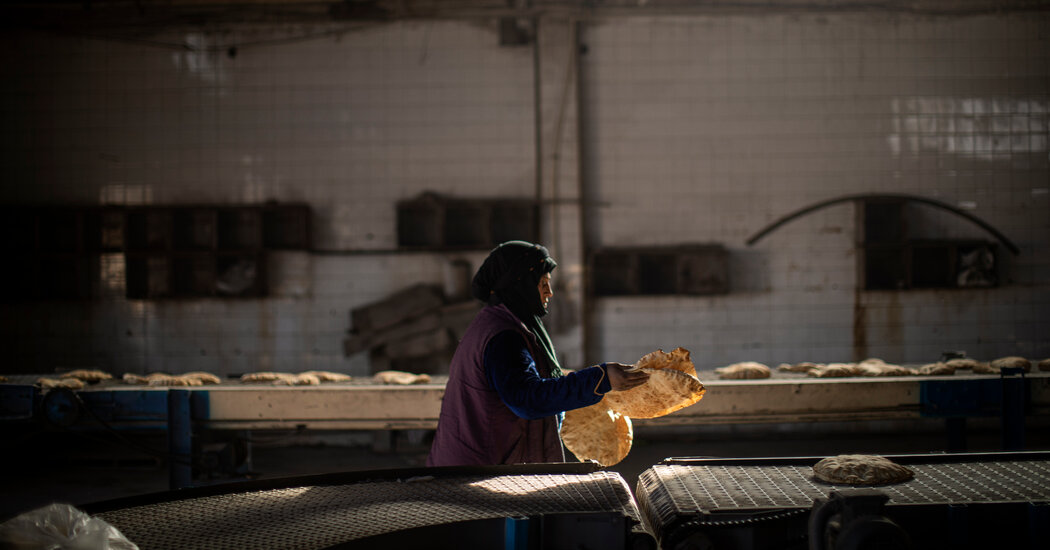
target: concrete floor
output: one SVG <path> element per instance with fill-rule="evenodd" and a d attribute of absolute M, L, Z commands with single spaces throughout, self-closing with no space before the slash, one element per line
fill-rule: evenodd
<path fill-rule="evenodd" d="M 2 442 L 4 481 L 0 490 L 0 521 L 56 501 L 76 505 L 169 490 L 169 474 L 166 464 L 143 449 L 164 449 L 163 437 L 104 434 L 80 434 L 7 430 Z M 738 426 L 706 426 L 671 428 L 638 427 L 632 451 L 625 460 L 609 469 L 620 473 L 634 491 L 639 474 L 657 462 L 671 456 L 738 457 L 794 456 L 826 456 L 844 453 L 901 454 L 945 452 L 949 444 L 943 421 L 929 420 L 914 422 L 883 422 Z M 251 478 L 260 479 L 313 474 L 423 466 L 428 449 L 427 431 L 400 432 L 392 442 L 369 433 L 254 433 L 251 448 L 251 472 L 249 476 L 214 473 L 210 478 L 201 476 L 194 480 L 197 485 L 224 483 Z M 997 419 L 968 422 L 967 451 L 996 451 L 1002 449 Z M 1025 450 L 1050 450 L 1050 430 L 1043 424 L 1027 427 Z M 221 448 L 221 436 L 207 448 Z"/>

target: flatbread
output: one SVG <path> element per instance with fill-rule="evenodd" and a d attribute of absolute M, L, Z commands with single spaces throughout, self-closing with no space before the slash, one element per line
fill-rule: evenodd
<path fill-rule="evenodd" d="M 1000 373 L 1002 368 L 1020 368 L 1029 373 L 1031 369 L 1031 362 L 1027 359 L 1023 357 L 1013 356 L 1009 356 L 996 359 L 991 362 L 991 368 Z"/>
<path fill-rule="evenodd" d="M 194 387 L 203 385 L 203 381 L 198 378 L 191 377 L 184 375 L 167 375 L 165 376 L 153 376 L 148 382 L 148 386 L 163 387 Z"/>
<path fill-rule="evenodd" d="M 242 375 L 240 381 L 248 383 L 273 382 L 278 380 L 289 373 L 265 372 L 254 372 L 252 373 L 247 373 Z"/>
<path fill-rule="evenodd" d="M 140 375 L 133 373 L 125 373 L 122 378 L 122 381 L 127 384 L 136 385 L 150 385 L 151 381 L 162 379 L 171 378 L 172 375 L 164 373 L 152 373 L 145 375 Z M 160 385 L 159 383 L 152 385 Z"/>
<path fill-rule="evenodd" d="M 221 379 L 217 376 L 210 373 L 197 371 L 182 374 L 181 377 L 199 380 L 204 385 L 216 385 L 221 383 Z"/>
<path fill-rule="evenodd" d="M 808 376 L 821 378 L 857 376 L 861 373 L 858 365 L 851 363 L 830 363 L 825 365 L 820 365 L 807 372 Z"/>
<path fill-rule="evenodd" d="M 242 375 L 241 381 L 248 383 L 259 383 L 268 382 L 272 385 L 285 385 L 289 386 L 308 385 L 319 385 L 320 381 L 317 377 L 309 374 L 296 374 L 280 372 L 257 372 Z"/>
<path fill-rule="evenodd" d="M 908 368 L 883 362 L 881 360 L 875 361 L 866 360 L 857 365 L 860 375 L 872 377 L 901 376 L 908 376 L 916 374 L 916 372 Z"/>
<path fill-rule="evenodd" d="M 426 374 L 415 374 L 402 371 L 388 370 L 378 372 L 373 375 L 373 380 L 382 384 L 401 385 L 425 384 L 431 382 L 431 377 Z"/>
<path fill-rule="evenodd" d="M 1040 360 L 1038 364 L 1038 369 L 1041 371 L 1050 371 L 1050 358 Z"/>
<path fill-rule="evenodd" d="M 987 362 L 979 362 L 971 368 L 974 374 L 999 374 L 1000 372 L 998 368 L 993 368 L 991 364 Z"/>
<path fill-rule="evenodd" d="M 567 411 L 561 429 L 561 438 L 567 449 L 581 461 L 594 460 L 606 468 L 622 461 L 630 451 L 633 440 L 633 428 L 630 418 L 612 410 L 603 400 L 594 405 L 573 410 Z"/>
<path fill-rule="evenodd" d="M 816 478 L 827 483 L 853 485 L 886 485 L 902 482 L 910 479 L 915 475 L 911 470 L 884 457 L 875 455 L 840 455 L 820 460 L 812 467 Z"/>
<path fill-rule="evenodd" d="M 759 379 L 770 378 L 771 374 L 769 367 L 761 363 L 749 361 L 731 364 L 714 370 L 720 379 Z"/>
<path fill-rule="evenodd" d="M 977 360 L 970 358 L 955 358 L 947 361 L 944 363 L 955 370 L 966 369 L 972 369 L 978 366 L 980 364 Z"/>
<path fill-rule="evenodd" d="M 930 375 L 953 375 L 956 369 L 950 363 L 942 362 L 937 362 L 924 365 L 918 368 L 917 374 L 929 376 Z"/>
<path fill-rule="evenodd" d="M 801 363 L 791 364 L 786 363 L 780 364 L 777 368 L 778 371 L 785 372 L 806 373 L 820 365 L 810 362 L 799 362 Z"/>
<path fill-rule="evenodd" d="M 316 376 L 321 382 L 343 382 L 351 380 L 351 376 L 345 374 L 327 371 L 308 371 L 301 374 Z"/>
<path fill-rule="evenodd" d="M 62 378 L 58 379 L 43 377 L 37 380 L 36 383 L 43 389 L 48 390 L 58 388 L 65 388 L 73 390 L 79 390 L 85 387 L 85 382 L 77 378 Z"/>
<path fill-rule="evenodd" d="M 690 357 L 690 352 L 683 348 L 679 347 L 669 352 L 664 352 L 660 349 L 645 355 L 634 364 L 638 368 L 665 369 L 671 369 L 679 371 L 698 379 L 697 371 Z"/>
<path fill-rule="evenodd" d="M 113 376 L 100 370 L 82 369 L 77 369 L 60 375 L 60 378 L 65 379 L 78 379 L 85 382 L 92 383 L 96 383 L 105 380 L 111 379 Z"/>
<path fill-rule="evenodd" d="M 670 353 L 659 350 L 642 357 L 635 366 L 650 375 L 647 383 L 624 391 L 609 391 L 602 400 L 615 412 L 634 418 L 653 418 L 660 417 L 691 405 L 702 399 L 706 389 L 696 376 L 695 368 L 689 357 L 689 352 L 683 348 L 678 348 Z"/>

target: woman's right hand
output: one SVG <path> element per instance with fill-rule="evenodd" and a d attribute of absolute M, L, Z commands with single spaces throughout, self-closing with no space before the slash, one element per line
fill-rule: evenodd
<path fill-rule="evenodd" d="M 606 372 L 610 382 L 611 391 L 624 391 L 641 385 L 648 382 L 649 374 L 636 368 L 632 365 L 626 365 L 614 362 L 605 363 Z"/>

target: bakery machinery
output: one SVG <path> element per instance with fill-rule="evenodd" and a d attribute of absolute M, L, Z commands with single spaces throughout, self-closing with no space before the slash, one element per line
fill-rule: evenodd
<path fill-rule="evenodd" d="M 423 548 L 433 549 L 498 548 L 509 550 L 655 550 L 655 541 L 643 527 L 630 488 L 618 473 L 600 471 L 595 463 L 576 463 L 473 467 L 451 467 L 371 471 L 262 480 L 195 488 L 105 502 L 83 507 L 85 511 L 117 528 L 124 537 L 145 549 L 324 549 L 347 548 L 360 549 Z"/>
<path fill-rule="evenodd" d="M 668 458 L 641 474 L 635 496 L 649 528 L 664 550 L 753 549 L 803 549 L 818 550 L 876 548 L 899 549 L 1043 549 L 1050 545 L 1050 452 L 1017 452 L 908 455 L 886 457 L 914 471 L 913 479 L 893 484 L 863 488 L 825 483 L 814 476 L 813 465 L 823 457 L 730 459 Z"/>
<path fill-rule="evenodd" d="M 736 549 L 973 548 L 1045 548 L 1050 536 L 1050 452 L 959 453 L 889 457 L 916 472 L 914 478 L 902 483 L 864 488 L 827 484 L 814 479 L 811 466 L 821 457 L 724 459 L 686 457 L 667 459 L 642 472 L 633 495 L 622 477 L 590 463 L 479 468 L 427 468 L 360 472 L 248 481 L 192 488 L 194 471 L 202 460 L 196 441 L 209 431 L 426 429 L 435 426 L 444 384 L 441 378 L 413 387 L 358 382 L 303 386 L 249 385 L 228 381 L 212 386 L 177 388 L 130 386 L 107 380 L 78 390 L 39 391 L 27 375 L 0 386 L 0 414 L 6 427 L 78 431 L 154 431 L 167 436 L 172 491 L 88 505 L 85 511 L 110 523 L 142 548 L 514 548 Z M 944 418 L 950 430 L 968 418 L 996 416 L 1002 420 L 1005 448 L 1023 443 L 1025 421 L 1045 419 L 1050 407 L 1050 373 L 834 379 L 779 376 L 763 380 L 716 380 L 700 372 L 709 392 L 702 402 L 658 419 L 637 421 L 639 426 Z"/>
<path fill-rule="evenodd" d="M 446 378 L 434 375 L 430 383 L 404 386 L 378 384 L 368 379 L 308 386 L 276 386 L 227 380 L 217 385 L 183 388 L 132 386 L 110 379 L 77 391 L 53 390 L 45 392 L 33 385 L 37 376 L 10 376 L 10 381 L 0 385 L 0 426 L 72 431 L 155 432 L 166 436 L 172 489 L 192 485 L 193 469 L 208 466 L 198 447 L 204 433 L 249 433 L 270 430 L 375 430 L 433 429 L 437 423 Z M 1020 369 L 996 375 L 955 374 L 950 376 L 823 379 L 781 374 L 765 380 L 718 380 L 711 371 L 699 371 L 708 392 L 701 402 L 657 419 L 635 419 L 634 426 L 691 426 L 760 423 L 944 419 L 950 450 L 962 450 L 967 418 L 998 417 L 1002 422 L 1003 450 L 1024 449 L 1025 422 L 1050 417 L 1050 372 L 1023 373 Z"/>
<path fill-rule="evenodd" d="M 818 457 L 712 459 L 689 457 L 666 459 L 642 472 L 634 495 L 619 473 L 603 471 L 594 462 L 476 467 L 453 467 L 380 470 L 238 482 L 130 497 L 82 506 L 83 511 L 117 529 L 123 537 L 145 549 L 292 549 L 486 548 L 510 550 L 692 550 L 1043 549 L 1050 538 L 1050 452 L 1005 452 L 885 456 L 914 474 L 906 481 L 863 487 L 826 483 L 813 474 Z"/>

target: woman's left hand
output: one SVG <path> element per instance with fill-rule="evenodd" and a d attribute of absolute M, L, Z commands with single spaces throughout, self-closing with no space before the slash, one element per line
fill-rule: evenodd
<path fill-rule="evenodd" d="M 632 365 L 626 365 L 613 362 L 605 363 L 606 372 L 610 382 L 611 391 L 622 391 L 639 386 L 647 382 L 649 378 L 649 374 L 641 370 L 637 369 Z"/>

